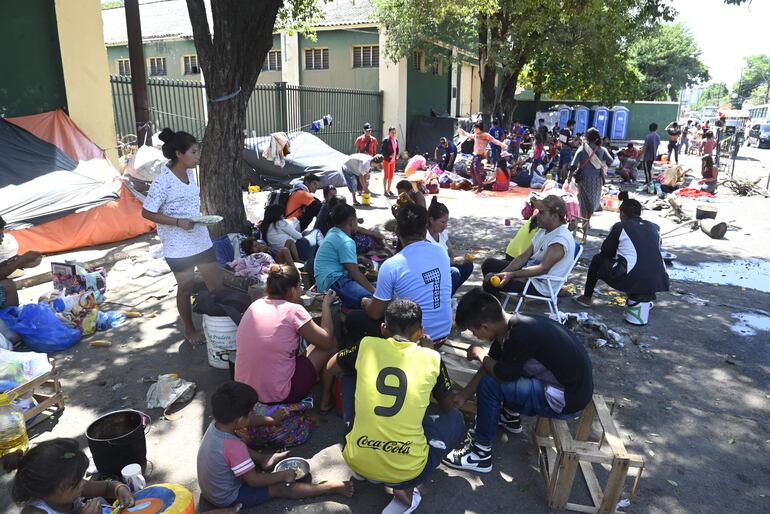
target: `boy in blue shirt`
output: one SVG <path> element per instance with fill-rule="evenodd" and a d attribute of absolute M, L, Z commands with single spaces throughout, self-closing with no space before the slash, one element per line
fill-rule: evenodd
<path fill-rule="evenodd" d="M 498 141 L 503 141 L 505 135 L 504 131 L 500 126 L 499 120 L 494 120 L 492 123 L 492 127 L 488 133 Z M 492 145 L 490 149 L 491 151 L 490 156 L 492 164 L 496 165 L 500 157 L 501 149 L 499 146 Z"/>

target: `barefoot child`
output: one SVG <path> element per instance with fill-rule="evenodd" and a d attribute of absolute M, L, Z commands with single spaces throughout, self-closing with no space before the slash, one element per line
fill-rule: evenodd
<path fill-rule="evenodd" d="M 360 343 L 340 352 L 329 360 L 328 368 L 332 373 L 343 376 L 344 421 L 347 433 L 343 457 L 354 472 L 367 479 L 393 488 L 394 497 L 384 512 L 408 513 L 414 511 L 422 499 L 416 486 L 424 482 L 445 456 L 459 443 L 465 432 L 462 413 L 453 408 L 452 385 L 440 354 L 435 351 L 429 338 L 425 342 L 431 348 L 425 348 L 416 343 L 423 339 L 422 310 L 418 304 L 410 300 L 398 299 L 390 303 L 385 312 L 385 322 L 381 327 L 383 338 L 365 337 Z M 443 412 L 438 415 L 425 415 L 432 394 Z"/>
<path fill-rule="evenodd" d="M 21 514 L 101 514 L 105 498 L 111 500 L 118 499 L 122 507 L 126 508 L 134 505 L 134 499 L 127 485 L 114 481 L 90 481 L 82 479 L 89 465 L 89 459 L 79 446 L 75 439 L 59 438 L 40 443 L 23 456 L 17 454 L 8 462 L 3 461 L 8 469 L 17 469 L 11 487 L 11 495 L 16 504 L 24 504 Z"/>
<path fill-rule="evenodd" d="M 249 421 L 249 415 L 258 399 L 256 392 L 250 385 L 229 381 L 220 386 L 211 398 L 214 421 L 209 426 L 200 445 L 197 458 L 197 474 L 202 496 L 212 504 L 221 508 L 241 505 L 245 508 L 251 508 L 274 498 L 301 498 L 314 497 L 326 494 L 339 494 L 350 498 L 354 492 L 351 482 L 331 481 L 321 484 L 297 483 L 295 470 L 277 472 L 261 472 L 274 466 L 287 453 L 270 455 L 261 454 L 249 449 L 235 434 L 236 430 L 245 427 Z M 261 421 L 275 423 L 272 419 Z"/>

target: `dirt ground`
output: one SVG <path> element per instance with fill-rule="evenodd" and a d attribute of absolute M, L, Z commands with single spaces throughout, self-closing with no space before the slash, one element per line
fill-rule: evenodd
<path fill-rule="evenodd" d="M 749 268 L 744 287 L 672 280 L 672 293 L 660 294 L 648 326 L 632 327 L 623 323 L 622 308 L 611 303 L 605 286 L 601 304 L 589 312 L 613 328 L 633 334 L 635 341 L 621 348 L 587 346 L 594 365 L 595 392 L 617 399 L 615 419 L 628 450 L 644 456 L 646 466 L 638 495 L 627 511 L 657 513 L 770 512 L 770 349 L 767 331 L 757 330 L 754 335 L 738 335 L 732 330 L 738 313 L 770 308 L 767 293 L 754 289 L 760 281 Z M 55 355 L 68 401 L 63 414 L 34 428 L 34 443 L 54 437 L 78 437 L 85 447 L 84 429 L 101 414 L 120 408 L 134 408 L 150 413 L 153 422 L 147 438 L 150 469 L 147 482 L 177 482 L 198 493 L 194 463 L 199 441 L 210 420 L 209 396 L 229 372 L 208 367 L 204 348 L 192 348 L 181 340 L 174 301 L 175 288 L 172 276 L 130 278 L 117 271 L 110 273 L 108 300 L 138 308 L 146 316 L 97 337 L 111 340 L 111 348 L 90 348 L 87 339 L 69 351 Z M 524 433 L 512 437 L 501 433 L 494 445 L 494 470 L 483 476 L 440 467 L 422 488 L 423 502 L 418 512 L 432 513 L 487 512 L 550 512 L 529 437 L 534 420 L 526 420 Z M 770 259 L 770 248 L 764 241 L 770 229 L 770 199 L 726 196 L 718 205 L 720 219 L 734 223 L 724 240 L 712 240 L 700 231 L 680 230 L 664 238 L 664 249 L 677 254 L 679 264 L 690 265 L 708 261 L 726 264 L 737 259 Z M 519 224 L 523 196 L 476 198 L 472 193 L 442 190 L 439 197 L 450 209 L 450 232 L 456 246 L 484 255 L 500 253 Z M 319 427 L 310 441 L 292 453 L 312 460 L 313 480 L 346 479 L 351 475 L 340 456 L 341 419 L 333 414 L 318 419 Z M 296 501 L 274 501 L 257 509 L 261 512 L 379 512 L 390 500 L 381 487 L 356 481 L 356 494 L 351 500 L 333 497 Z M 147 385 L 141 378 L 173 372 L 197 383 L 198 392 L 177 421 L 163 421 L 160 409 L 146 410 Z M 595 216 L 584 255 L 570 282 L 581 291 L 587 265 L 618 215 L 605 211 Z M 738 163 L 737 173 L 747 176 L 768 176 L 770 150 L 749 149 Z M 386 199 L 376 196 L 373 207 L 360 211 L 367 227 L 381 224 L 390 216 Z M 660 212 L 645 211 L 644 216 L 659 223 L 663 234 L 678 226 Z M 0 478 L 0 511 L 11 512 L 6 475 Z M 43 285 L 21 291 L 22 300 L 32 301 L 48 289 Z M 265 193 L 246 197 L 250 212 L 257 216 Z M 585 311 L 566 298 L 559 303 L 563 311 Z M 585 488 L 578 478 L 574 498 L 586 499 Z M 464 288 L 480 284 L 479 267 Z M 698 158 L 686 156 L 682 161 L 697 170 Z M 453 334 L 453 340 L 471 341 L 469 333 Z M 544 305 L 528 304 L 527 311 L 542 312 Z M 693 214 L 695 202 L 685 202 L 685 210 Z M 514 218 L 513 226 L 505 227 L 503 218 Z M 373 191 L 381 191 L 376 178 Z"/>

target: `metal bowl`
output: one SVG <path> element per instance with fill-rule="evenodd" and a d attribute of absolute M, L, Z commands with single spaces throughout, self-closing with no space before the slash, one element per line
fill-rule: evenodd
<path fill-rule="evenodd" d="M 295 470 L 297 475 L 295 480 L 300 480 L 310 474 L 310 463 L 305 459 L 298 457 L 290 457 L 279 462 L 274 469 L 276 472 L 288 470 Z"/>

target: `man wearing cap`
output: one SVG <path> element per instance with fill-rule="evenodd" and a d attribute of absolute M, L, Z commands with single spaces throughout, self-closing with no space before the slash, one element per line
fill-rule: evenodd
<path fill-rule="evenodd" d="M 549 275 L 564 276 L 571 268 L 575 253 L 575 240 L 565 224 L 567 207 L 563 199 L 557 196 L 550 195 L 532 202 L 538 211 L 537 223 L 540 230 L 534 237 L 532 243 L 524 253 L 517 257 L 501 272 L 488 274 L 484 280 L 484 289 L 491 293 L 499 291 L 522 293 L 543 296 L 550 296 L 547 280 L 534 278 L 527 290 L 523 290 L 528 278 Z M 501 279 L 499 286 L 495 287 L 489 281 L 494 275 Z"/>
<path fill-rule="evenodd" d="M 342 166 L 342 171 L 348 188 L 352 196 L 354 206 L 361 205 L 356 198 L 356 193 L 369 193 L 368 180 L 372 170 L 382 170 L 383 157 L 380 153 L 373 156 L 363 153 L 356 153 L 349 156 L 349 157 Z"/>
<path fill-rule="evenodd" d="M 363 125 L 363 134 L 355 140 L 354 149 L 354 153 L 361 153 L 373 156 L 377 153 L 378 140 L 372 135 L 372 125 L 368 122 Z"/>
<path fill-rule="evenodd" d="M 445 137 L 441 137 L 439 143 L 434 152 L 434 160 L 439 163 L 439 168 L 445 171 L 452 171 L 457 154 L 457 147 L 453 142 Z"/>

